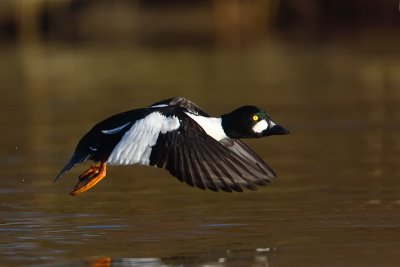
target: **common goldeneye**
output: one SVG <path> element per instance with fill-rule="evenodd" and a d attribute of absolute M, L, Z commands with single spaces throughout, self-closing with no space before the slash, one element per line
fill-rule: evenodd
<path fill-rule="evenodd" d="M 96 124 L 79 142 L 72 157 L 55 179 L 56 180 L 77 164 L 91 160 L 97 163 L 79 176 L 79 180 L 70 195 L 75 195 L 83 192 L 94 186 L 106 176 L 106 165 L 126 165 L 139 164 L 167 169 L 172 175 L 191 186 L 214 191 L 243 192 L 243 187 L 254 191 L 257 185 L 265 185 L 276 175 L 269 166 L 238 138 L 257 138 L 272 135 L 288 134 L 289 131 L 272 121 L 266 112 L 254 106 L 243 106 L 220 117 L 211 117 L 195 104 L 189 100 L 182 97 L 177 97 L 158 102 L 146 108 L 137 109 L 114 115 Z"/>

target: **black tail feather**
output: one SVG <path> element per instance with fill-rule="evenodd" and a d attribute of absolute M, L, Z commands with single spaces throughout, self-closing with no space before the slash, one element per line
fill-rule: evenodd
<path fill-rule="evenodd" d="M 73 167 L 79 163 L 83 163 L 87 161 L 91 156 L 90 154 L 83 154 L 85 155 L 75 153 L 70 160 L 64 167 L 60 172 L 55 178 L 53 182 L 54 183 L 62 176 L 66 173 Z"/>

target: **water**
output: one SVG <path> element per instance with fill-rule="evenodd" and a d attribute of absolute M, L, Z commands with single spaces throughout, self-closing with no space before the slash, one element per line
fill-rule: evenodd
<path fill-rule="evenodd" d="M 400 61 L 398 45 L 368 40 L 347 42 L 319 43 L 298 43 L 271 41 L 248 49 L 152 50 L 124 47 L 105 47 L 50 45 L 27 45 L 2 48 L 0 67 L 1 86 L 0 171 L 0 255 L 3 266 L 324 266 L 397 266 L 400 262 L 400 235 L 399 154 L 400 114 L 399 109 Z M 273 118 L 291 131 L 290 135 L 244 141 L 270 164 L 279 176 L 272 184 L 255 192 L 235 193 L 215 193 L 193 189 L 181 183 L 163 170 L 136 166 L 109 168 L 107 178 L 90 191 L 75 197 L 68 194 L 85 166 L 76 168 L 53 186 L 52 180 L 70 156 L 78 140 L 95 122 L 118 112 L 143 106 L 175 95 L 182 95 L 194 101 L 212 114 L 221 114 L 243 104 L 255 104 L 266 108 Z"/>

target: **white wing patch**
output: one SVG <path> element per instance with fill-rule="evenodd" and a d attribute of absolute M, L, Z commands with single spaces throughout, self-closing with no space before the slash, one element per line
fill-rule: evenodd
<path fill-rule="evenodd" d="M 200 116 L 195 115 L 191 113 L 185 112 L 188 116 L 198 123 L 204 130 L 207 134 L 216 140 L 219 141 L 223 139 L 227 138 L 227 136 L 224 131 L 222 127 L 222 120 L 221 118 L 217 118 Z"/>
<path fill-rule="evenodd" d="M 102 130 L 101 132 L 104 134 L 111 135 L 109 134 L 114 134 L 120 131 L 131 123 L 132 122 L 127 122 L 127 123 L 123 125 L 116 128 L 111 129 L 107 130 Z"/>
<path fill-rule="evenodd" d="M 130 130 L 126 132 L 120 141 L 109 156 L 106 163 L 112 165 L 127 165 L 136 164 L 149 165 L 151 151 L 157 140 L 160 133 L 164 134 L 167 132 L 175 130 L 180 127 L 179 119 L 175 116 L 167 117 L 158 112 L 153 112 L 144 118 L 138 121 L 132 126 Z"/>

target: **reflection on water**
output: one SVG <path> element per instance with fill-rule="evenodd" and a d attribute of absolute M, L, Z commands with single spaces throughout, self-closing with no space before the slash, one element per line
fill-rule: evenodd
<path fill-rule="evenodd" d="M 210 266 L 217 267 L 242 266 L 269 267 L 268 253 L 272 250 L 269 248 L 258 248 L 254 250 L 230 251 L 230 250 L 220 253 L 216 252 L 204 253 L 199 253 L 195 255 L 186 255 L 182 257 L 161 258 L 121 258 L 117 259 L 105 258 L 101 258 L 92 260 L 82 263 L 82 266 L 99 267 L 106 267 L 117 266 L 126 267 L 130 266 L 157 267 L 169 267 L 178 266 L 187 267 L 191 266 L 208 267 Z"/>
<path fill-rule="evenodd" d="M 267 44 L 244 50 L 142 50 L 121 47 L 117 49 L 50 45 L 45 47 L 17 48 L 4 47 L 0 69 L 2 88 L 0 123 L 0 165 L 1 169 L 0 190 L 0 255 L 5 266 L 37 265 L 64 266 L 74 265 L 91 266 L 151 266 L 363 266 L 367 265 L 390 266 L 400 261 L 398 252 L 400 221 L 399 172 L 400 100 L 400 69 L 398 45 L 382 48 L 379 43 L 367 42 L 320 44 L 298 44 L 271 41 Z M 255 192 L 232 194 L 205 192 L 185 186 L 162 170 L 137 166 L 110 168 L 108 176 L 93 190 L 74 198 L 67 195 L 83 168 L 77 168 L 53 186 L 52 180 L 70 155 L 78 139 L 97 121 L 112 114 L 146 105 L 175 95 L 183 95 L 197 103 L 211 114 L 220 114 L 243 104 L 254 104 L 265 108 L 273 117 L 291 130 L 291 135 L 244 141 L 272 166 L 279 176 L 272 184 Z"/>
<path fill-rule="evenodd" d="M 180 257 L 162 258 L 111 258 L 107 257 L 83 261 L 69 262 L 60 264 L 52 265 L 57 267 L 74 265 L 75 266 L 104 267 L 120 266 L 121 267 L 131 267 L 135 266 L 146 267 L 169 267 L 178 266 L 187 267 L 192 266 L 207 267 L 211 266 L 216 267 L 241 266 L 269 267 L 268 253 L 270 253 L 270 248 L 258 248 L 254 250 L 230 251 L 221 252 L 199 253 L 195 255 L 187 255 Z"/>

